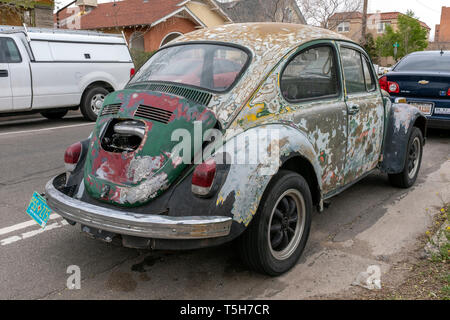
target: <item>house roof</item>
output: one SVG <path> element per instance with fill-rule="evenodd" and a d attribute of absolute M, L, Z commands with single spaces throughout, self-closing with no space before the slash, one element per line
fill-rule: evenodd
<path fill-rule="evenodd" d="M 340 12 L 332 15 L 329 19 L 330 20 L 340 20 L 357 19 L 362 19 L 362 13 L 360 12 Z"/>
<path fill-rule="evenodd" d="M 272 0 L 236 0 L 231 2 L 221 3 L 217 1 L 216 2 L 230 17 L 233 21 L 237 23 L 254 22 L 273 22 L 274 18 L 266 11 L 269 9 L 276 10 L 276 3 Z M 294 0 L 285 0 L 291 2 L 293 7 L 298 18 L 296 21 L 288 21 L 291 22 L 296 22 L 306 24 L 306 21 L 300 9 L 297 4 Z"/>
<path fill-rule="evenodd" d="M 195 21 L 196 18 L 184 5 L 187 1 L 177 0 L 125 0 L 98 4 L 96 8 L 86 8 L 85 12 L 80 13 L 80 29 L 95 29 L 141 25 L 150 25 L 155 24 L 178 13 L 187 12 Z M 59 20 L 61 21 L 71 16 L 76 13 L 74 8 L 67 8 L 59 13 Z M 196 22 L 201 25 L 201 21 Z"/>

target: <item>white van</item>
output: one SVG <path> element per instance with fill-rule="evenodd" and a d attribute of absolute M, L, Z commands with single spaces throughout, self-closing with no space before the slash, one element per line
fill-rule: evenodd
<path fill-rule="evenodd" d="M 5 115 L 40 112 L 44 116 L 52 119 L 61 118 L 70 110 L 80 109 L 85 118 L 92 121 L 96 120 L 99 111 L 107 94 L 116 90 L 123 89 L 135 71 L 133 63 L 125 39 L 121 36 L 93 32 L 61 30 L 57 29 L 39 29 L 4 26 L 0 26 L 0 116 Z"/>

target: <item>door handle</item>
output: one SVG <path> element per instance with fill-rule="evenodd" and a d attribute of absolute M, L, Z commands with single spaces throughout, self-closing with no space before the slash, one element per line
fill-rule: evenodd
<path fill-rule="evenodd" d="M 360 106 L 356 104 L 351 104 L 350 106 L 349 104 L 348 110 L 348 114 L 352 115 L 356 115 L 360 110 Z"/>
<path fill-rule="evenodd" d="M 8 71 L 6 70 L 0 70 L 0 77 L 8 77 Z"/>

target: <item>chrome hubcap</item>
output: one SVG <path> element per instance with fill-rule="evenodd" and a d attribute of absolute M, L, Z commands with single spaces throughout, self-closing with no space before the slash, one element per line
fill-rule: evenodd
<path fill-rule="evenodd" d="M 303 197 L 299 191 L 295 189 L 289 189 L 280 196 L 275 205 L 272 211 L 269 223 L 268 237 L 269 247 L 273 256 L 278 260 L 284 260 L 289 258 L 294 253 L 300 242 L 304 230 L 306 217 L 305 213 L 306 209 Z"/>
<path fill-rule="evenodd" d="M 105 95 L 103 94 L 97 94 L 93 96 L 91 100 L 91 108 L 93 112 L 97 115 L 99 114 L 100 110 L 103 105 L 104 99 L 105 99 Z"/>
<path fill-rule="evenodd" d="M 419 163 L 421 156 L 421 146 L 420 142 L 419 137 L 416 137 L 413 142 L 410 148 L 408 155 L 408 163 L 407 161 L 408 167 L 408 178 L 413 179 L 418 171 Z"/>

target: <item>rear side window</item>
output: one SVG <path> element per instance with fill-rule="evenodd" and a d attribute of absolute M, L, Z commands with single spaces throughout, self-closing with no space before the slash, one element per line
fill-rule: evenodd
<path fill-rule="evenodd" d="M 285 68 L 282 74 L 280 84 L 282 93 L 286 100 L 295 102 L 307 99 L 314 99 L 322 97 L 334 96 L 339 94 L 336 63 L 334 51 L 330 46 L 322 46 L 309 49 L 300 53 L 291 60 Z"/>
<path fill-rule="evenodd" d="M 0 38 L 0 62 L 3 63 L 18 63 L 22 62 L 21 56 L 19 51 L 13 39 L 9 38 Z"/>
<path fill-rule="evenodd" d="M 366 86 L 361 57 L 361 52 L 348 48 L 341 47 L 341 54 L 346 84 L 347 94 L 359 93 L 367 91 Z"/>

